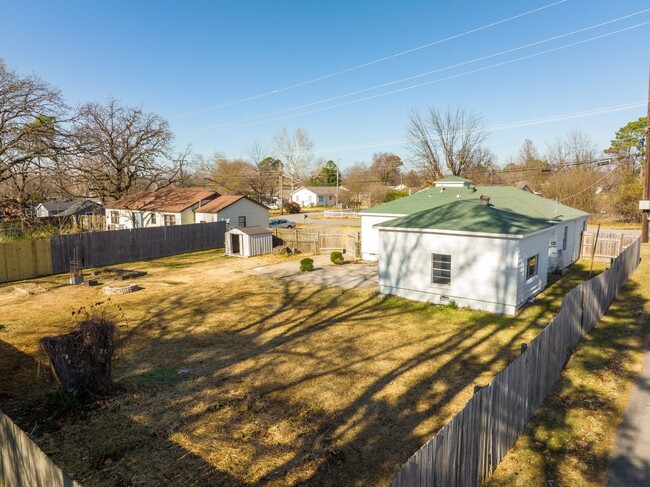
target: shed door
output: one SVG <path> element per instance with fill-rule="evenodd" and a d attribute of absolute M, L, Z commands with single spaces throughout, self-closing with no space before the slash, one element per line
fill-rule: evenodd
<path fill-rule="evenodd" d="M 231 234 L 231 252 L 234 254 L 240 254 L 240 235 L 236 234 Z"/>

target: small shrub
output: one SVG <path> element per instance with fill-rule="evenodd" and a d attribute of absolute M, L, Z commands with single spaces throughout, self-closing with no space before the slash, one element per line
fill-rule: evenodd
<path fill-rule="evenodd" d="M 300 268 L 301 272 L 309 272 L 313 271 L 313 259 L 309 258 L 305 258 L 300 261 Z"/>
<path fill-rule="evenodd" d="M 344 263 L 344 258 L 342 252 L 338 251 L 335 251 L 331 253 L 330 258 L 331 262 L 336 265 L 340 265 Z"/>
<path fill-rule="evenodd" d="M 449 301 L 445 306 L 446 308 L 451 309 L 458 309 L 458 305 L 457 301 L 453 300 L 449 300 Z"/>
<path fill-rule="evenodd" d="M 284 209 L 284 210 L 290 214 L 295 214 L 300 213 L 301 209 L 301 207 L 298 203 L 291 201 L 285 202 Z"/>

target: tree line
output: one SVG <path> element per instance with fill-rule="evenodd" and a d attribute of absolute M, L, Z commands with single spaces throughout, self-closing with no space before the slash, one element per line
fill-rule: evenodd
<path fill-rule="evenodd" d="M 629 222 L 638 218 L 637 202 L 641 194 L 640 171 L 645 149 L 641 143 L 645 132 L 646 118 L 640 118 L 618 129 L 608 148 L 603 151 L 585 134 L 576 130 L 546 145 L 543 154 L 531 140 L 525 140 L 519 152 L 500 167 L 486 145 L 487 133 L 482 116 L 458 107 L 416 109 L 409 111 L 405 133 L 406 162 L 393 152 L 376 152 L 368 162 L 355 162 L 342 171 L 335 160 L 314 157 L 314 142 L 303 128 L 281 128 L 267 145 L 255 141 L 247 147 L 243 158 L 229 158 L 219 152 L 209 157 L 174 148 L 174 136 L 165 117 L 126 105 L 112 98 L 102 103 L 90 102 L 74 107 L 68 106 L 59 90 L 34 75 L 23 75 L 10 69 L 0 59 L 0 209 L 7 213 L 19 213 L 28 201 L 57 197 L 95 197 L 107 202 L 137 191 L 155 190 L 169 186 L 201 185 L 226 194 L 244 194 L 266 203 L 275 201 L 281 184 L 286 193 L 301 186 L 342 186 L 341 201 L 347 207 L 358 208 L 392 200 L 428 186 L 445 175 L 464 176 L 479 185 L 517 185 L 592 213 L 604 213 Z"/>

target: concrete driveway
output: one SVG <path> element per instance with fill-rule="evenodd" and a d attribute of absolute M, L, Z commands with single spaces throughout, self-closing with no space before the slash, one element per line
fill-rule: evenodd
<path fill-rule="evenodd" d="M 331 263 L 328 255 L 311 256 L 314 260 L 314 270 L 310 272 L 300 272 L 299 261 L 295 260 L 256 268 L 246 271 L 251 274 L 266 277 L 288 279 L 305 283 L 331 287 L 338 287 L 348 289 L 374 289 L 378 287 L 377 267 L 376 263 L 348 263 L 338 266 Z"/>

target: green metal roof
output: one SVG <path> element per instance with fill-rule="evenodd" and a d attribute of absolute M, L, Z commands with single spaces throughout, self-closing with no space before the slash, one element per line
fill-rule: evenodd
<path fill-rule="evenodd" d="M 503 210 L 522 217 L 527 217 L 535 219 L 552 220 L 559 222 L 571 220 L 589 215 L 584 212 L 514 187 L 504 186 L 481 186 L 473 188 L 462 187 L 456 188 L 441 188 L 431 187 L 409 196 L 398 199 L 360 212 L 362 214 L 379 216 L 384 215 L 404 216 L 430 209 L 441 207 L 453 202 L 472 201 L 478 201 L 481 195 L 486 195 L 490 197 L 490 207 L 494 209 Z"/>
<path fill-rule="evenodd" d="M 429 229 L 509 235 L 523 235 L 554 226 L 556 224 L 543 218 L 537 218 L 514 213 L 499 209 L 491 205 L 484 205 L 475 199 L 452 202 L 436 208 L 432 208 L 376 225 L 380 227 L 414 229 Z"/>

